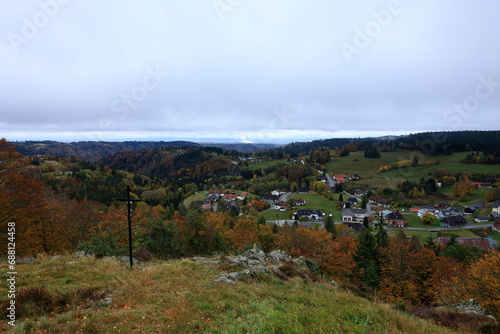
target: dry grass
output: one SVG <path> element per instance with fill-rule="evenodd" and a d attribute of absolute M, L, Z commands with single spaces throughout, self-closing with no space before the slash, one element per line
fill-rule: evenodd
<path fill-rule="evenodd" d="M 64 256 L 55 259 L 45 258 L 38 263 L 18 265 L 18 291 L 43 286 L 52 301 L 64 299 L 67 306 L 63 307 L 56 302 L 55 306 L 41 312 L 26 313 L 18 319 L 16 328 L 10 328 L 5 321 L 0 322 L 0 331 L 7 330 L 13 333 L 242 333 L 447 333 L 452 331 L 394 309 L 390 305 L 370 301 L 341 290 L 329 283 L 308 281 L 299 276 L 286 280 L 276 279 L 260 280 L 228 285 L 214 282 L 213 279 L 229 268 L 211 264 L 196 263 L 190 260 L 161 261 L 140 265 L 131 271 L 126 264 L 113 260 Z M 3 285 L 0 289 L 0 303 L 6 302 L 6 290 Z M 112 298 L 112 303 L 108 307 L 102 300 L 103 296 Z"/>

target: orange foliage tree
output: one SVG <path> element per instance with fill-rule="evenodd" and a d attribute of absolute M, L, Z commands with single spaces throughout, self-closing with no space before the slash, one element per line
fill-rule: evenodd
<path fill-rule="evenodd" d="M 11 146 L 3 137 L 0 141 L 0 236 L 2 239 L 2 244 L 6 242 L 7 234 L 7 224 L 13 221 L 16 225 L 16 248 L 17 254 L 26 254 L 40 251 L 39 247 L 32 247 L 30 238 L 27 235 L 33 227 L 32 225 L 40 216 L 45 205 L 43 195 L 44 184 L 27 176 L 26 169 L 29 162 L 16 152 L 15 147 Z M 0 252 L 5 252 L 7 248 L 2 248 Z"/>
<path fill-rule="evenodd" d="M 353 273 L 355 267 L 355 263 L 352 256 L 356 248 L 356 241 L 351 237 L 341 235 L 333 241 L 331 233 L 323 229 L 319 230 L 311 230 L 306 228 L 284 225 L 280 230 L 276 238 L 275 248 L 284 250 L 290 253 L 292 257 L 304 256 L 313 260 L 319 265 L 324 274 L 338 279 L 342 279 Z"/>
<path fill-rule="evenodd" d="M 401 231 L 396 238 L 390 238 L 389 247 L 382 250 L 382 254 L 380 290 L 380 294 L 391 301 L 398 302 L 408 302 L 412 304 L 430 304 L 433 300 L 432 289 L 431 291 L 432 284 L 433 264 L 435 260 L 435 256 L 434 252 L 422 246 L 418 239 L 407 240 L 405 233 Z"/>
<path fill-rule="evenodd" d="M 462 262 L 450 257 L 438 256 L 434 264 L 433 285 L 432 291 L 433 291 L 434 298 L 437 304 L 443 305 L 447 305 L 462 301 L 466 298 L 463 289 L 465 283 L 466 265 Z"/>
<path fill-rule="evenodd" d="M 493 251 L 488 253 L 482 258 L 473 263 L 468 271 L 465 285 L 467 293 L 478 301 L 482 306 L 486 308 L 488 312 L 496 318 L 500 318 L 500 251 Z"/>

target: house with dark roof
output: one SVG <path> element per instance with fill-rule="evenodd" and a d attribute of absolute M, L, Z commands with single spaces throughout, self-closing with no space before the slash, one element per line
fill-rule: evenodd
<path fill-rule="evenodd" d="M 362 196 L 367 192 L 363 189 L 358 187 L 356 187 L 352 189 L 352 193 L 356 196 Z"/>
<path fill-rule="evenodd" d="M 386 216 L 386 222 L 389 226 L 400 227 L 407 227 L 408 223 L 401 213 L 399 212 L 392 212 Z"/>
<path fill-rule="evenodd" d="M 343 208 L 345 209 L 342 209 L 342 221 L 344 222 L 363 221 L 364 217 L 368 217 L 368 213 L 366 209 L 347 208 Z"/>
<path fill-rule="evenodd" d="M 476 209 L 484 209 L 485 205 L 485 202 L 479 201 L 475 201 L 477 202 L 472 203 L 472 206 L 476 207 Z"/>
<path fill-rule="evenodd" d="M 442 218 L 440 221 L 440 225 L 444 227 L 454 227 L 461 226 L 467 224 L 467 223 L 464 217 L 462 216 L 450 216 L 448 217 Z"/>
<path fill-rule="evenodd" d="M 493 222 L 494 221 L 500 220 L 500 214 L 496 213 L 492 213 L 491 215 L 490 213 L 490 218 Z"/>
<path fill-rule="evenodd" d="M 363 230 L 364 228 L 363 224 L 359 222 L 345 222 L 344 224 L 350 229 L 352 230 L 359 231 Z"/>
<path fill-rule="evenodd" d="M 328 180 L 326 176 L 322 175 L 318 176 L 317 179 L 318 181 L 327 182 Z"/>
<path fill-rule="evenodd" d="M 358 201 L 358 199 L 353 197 L 349 197 L 351 198 L 348 198 L 346 202 L 348 202 L 352 204 L 356 204 Z"/>
<path fill-rule="evenodd" d="M 277 201 L 279 200 L 279 196 L 268 194 L 266 194 L 261 196 L 261 200 L 265 201 L 272 205 Z"/>
<path fill-rule="evenodd" d="M 492 213 L 499 213 L 500 215 L 500 201 L 496 201 L 496 202 L 492 204 Z"/>
<path fill-rule="evenodd" d="M 477 208 L 474 206 L 469 206 L 465 208 L 464 211 L 465 214 L 471 214 L 475 213 L 475 212 Z"/>
<path fill-rule="evenodd" d="M 369 202 L 373 204 L 380 205 L 385 205 L 389 204 L 389 201 L 381 196 L 374 195 L 369 197 Z"/>
<path fill-rule="evenodd" d="M 320 210 L 304 209 L 299 209 L 295 215 L 295 219 L 299 219 L 305 217 L 312 221 L 319 220 L 321 220 L 325 214 Z"/>
<path fill-rule="evenodd" d="M 489 222 L 489 217 L 483 216 L 479 216 L 474 219 L 475 224 L 476 223 L 485 223 Z"/>
<path fill-rule="evenodd" d="M 310 189 L 306 187 L 303 187 L 299 188 L 299 194 L 309 194 L 311 193 L 311 189 Z"/>
<path fill-rule="evenodd" d="M 437 216 L 439 219 L 452 216 L 457 216 L 462 214 L 461 210 L 455 208 L 449 207 L 451 208 L 444 209 L 440 211 L 439 212 Z"/>

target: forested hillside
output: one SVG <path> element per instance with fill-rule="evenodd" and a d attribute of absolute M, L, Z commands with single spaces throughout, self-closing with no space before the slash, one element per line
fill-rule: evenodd
<path fill-rule="evenodd" d="M 121 142 L 87 141 L 66 143 L 53 141 L 20 141 L 10 143 L 17 147 L 17 151 L 22 154 L 31 156 L 48 154 L 57 156 L 74 157 L 87 160 L 93 163 L 117 153 L 126 151 L 146 149 L 151 149 L 164 146 L 172 147 L 189 146 L 208 146 L 221 148 L 225 150 L 233 150 L 245 153 L 251 153 L 257 151 L 276 147 L 278 145 L 270 144 L 225 143 L 207 143 L 203 144 L 186 141 L 127 141 Z"/>
<path fill-rule="evenodd" d="M 389 139 L 385 137 L 377 138 L 339 138 L 319 140 L 308 142 L 297 142 L 289 144 L 279 148 L 271 149 L 267 152 L 262 152 L 261 155 L 269 155 L 275 158 L 282 158 L 286 156 L 295 157 L 303 155 L 308 155 L 313 151 L 322 147 L 326 147 L 333 150 L 345 148 L 346 150 L 353 151 L 365 150 L 373 147 L 381 151 L 390 152 L 401 151 L 418 151 L 430 155 L 436 156 L 458 152 L 473 151 L 482 152 L 482 155 L 487 163 L 500 163 L 500 131 L 444 131 L 440 132 L 434 132 L 420 133 L 394 137 Z"/>

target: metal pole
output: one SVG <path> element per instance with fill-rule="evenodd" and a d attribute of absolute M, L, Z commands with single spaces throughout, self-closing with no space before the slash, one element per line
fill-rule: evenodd
<path fill-rule="evenodd" d="M 132 247 L 132 229 L 131 210 L 131 206 L 132 202 L 137 202 L 140 200 L 132 199 L 130 197 L 130 186 L 127 186 L 127 197 L 125 198 L 120 198 L 117 200 L 121 201 L 125 201 L 127 204 L 127 214 L 128 222 L 129 242 L 129 248 L 130 268 L 134 267 L 133 266 L 133 259 L 132 254 L 133 250 Z"/>

